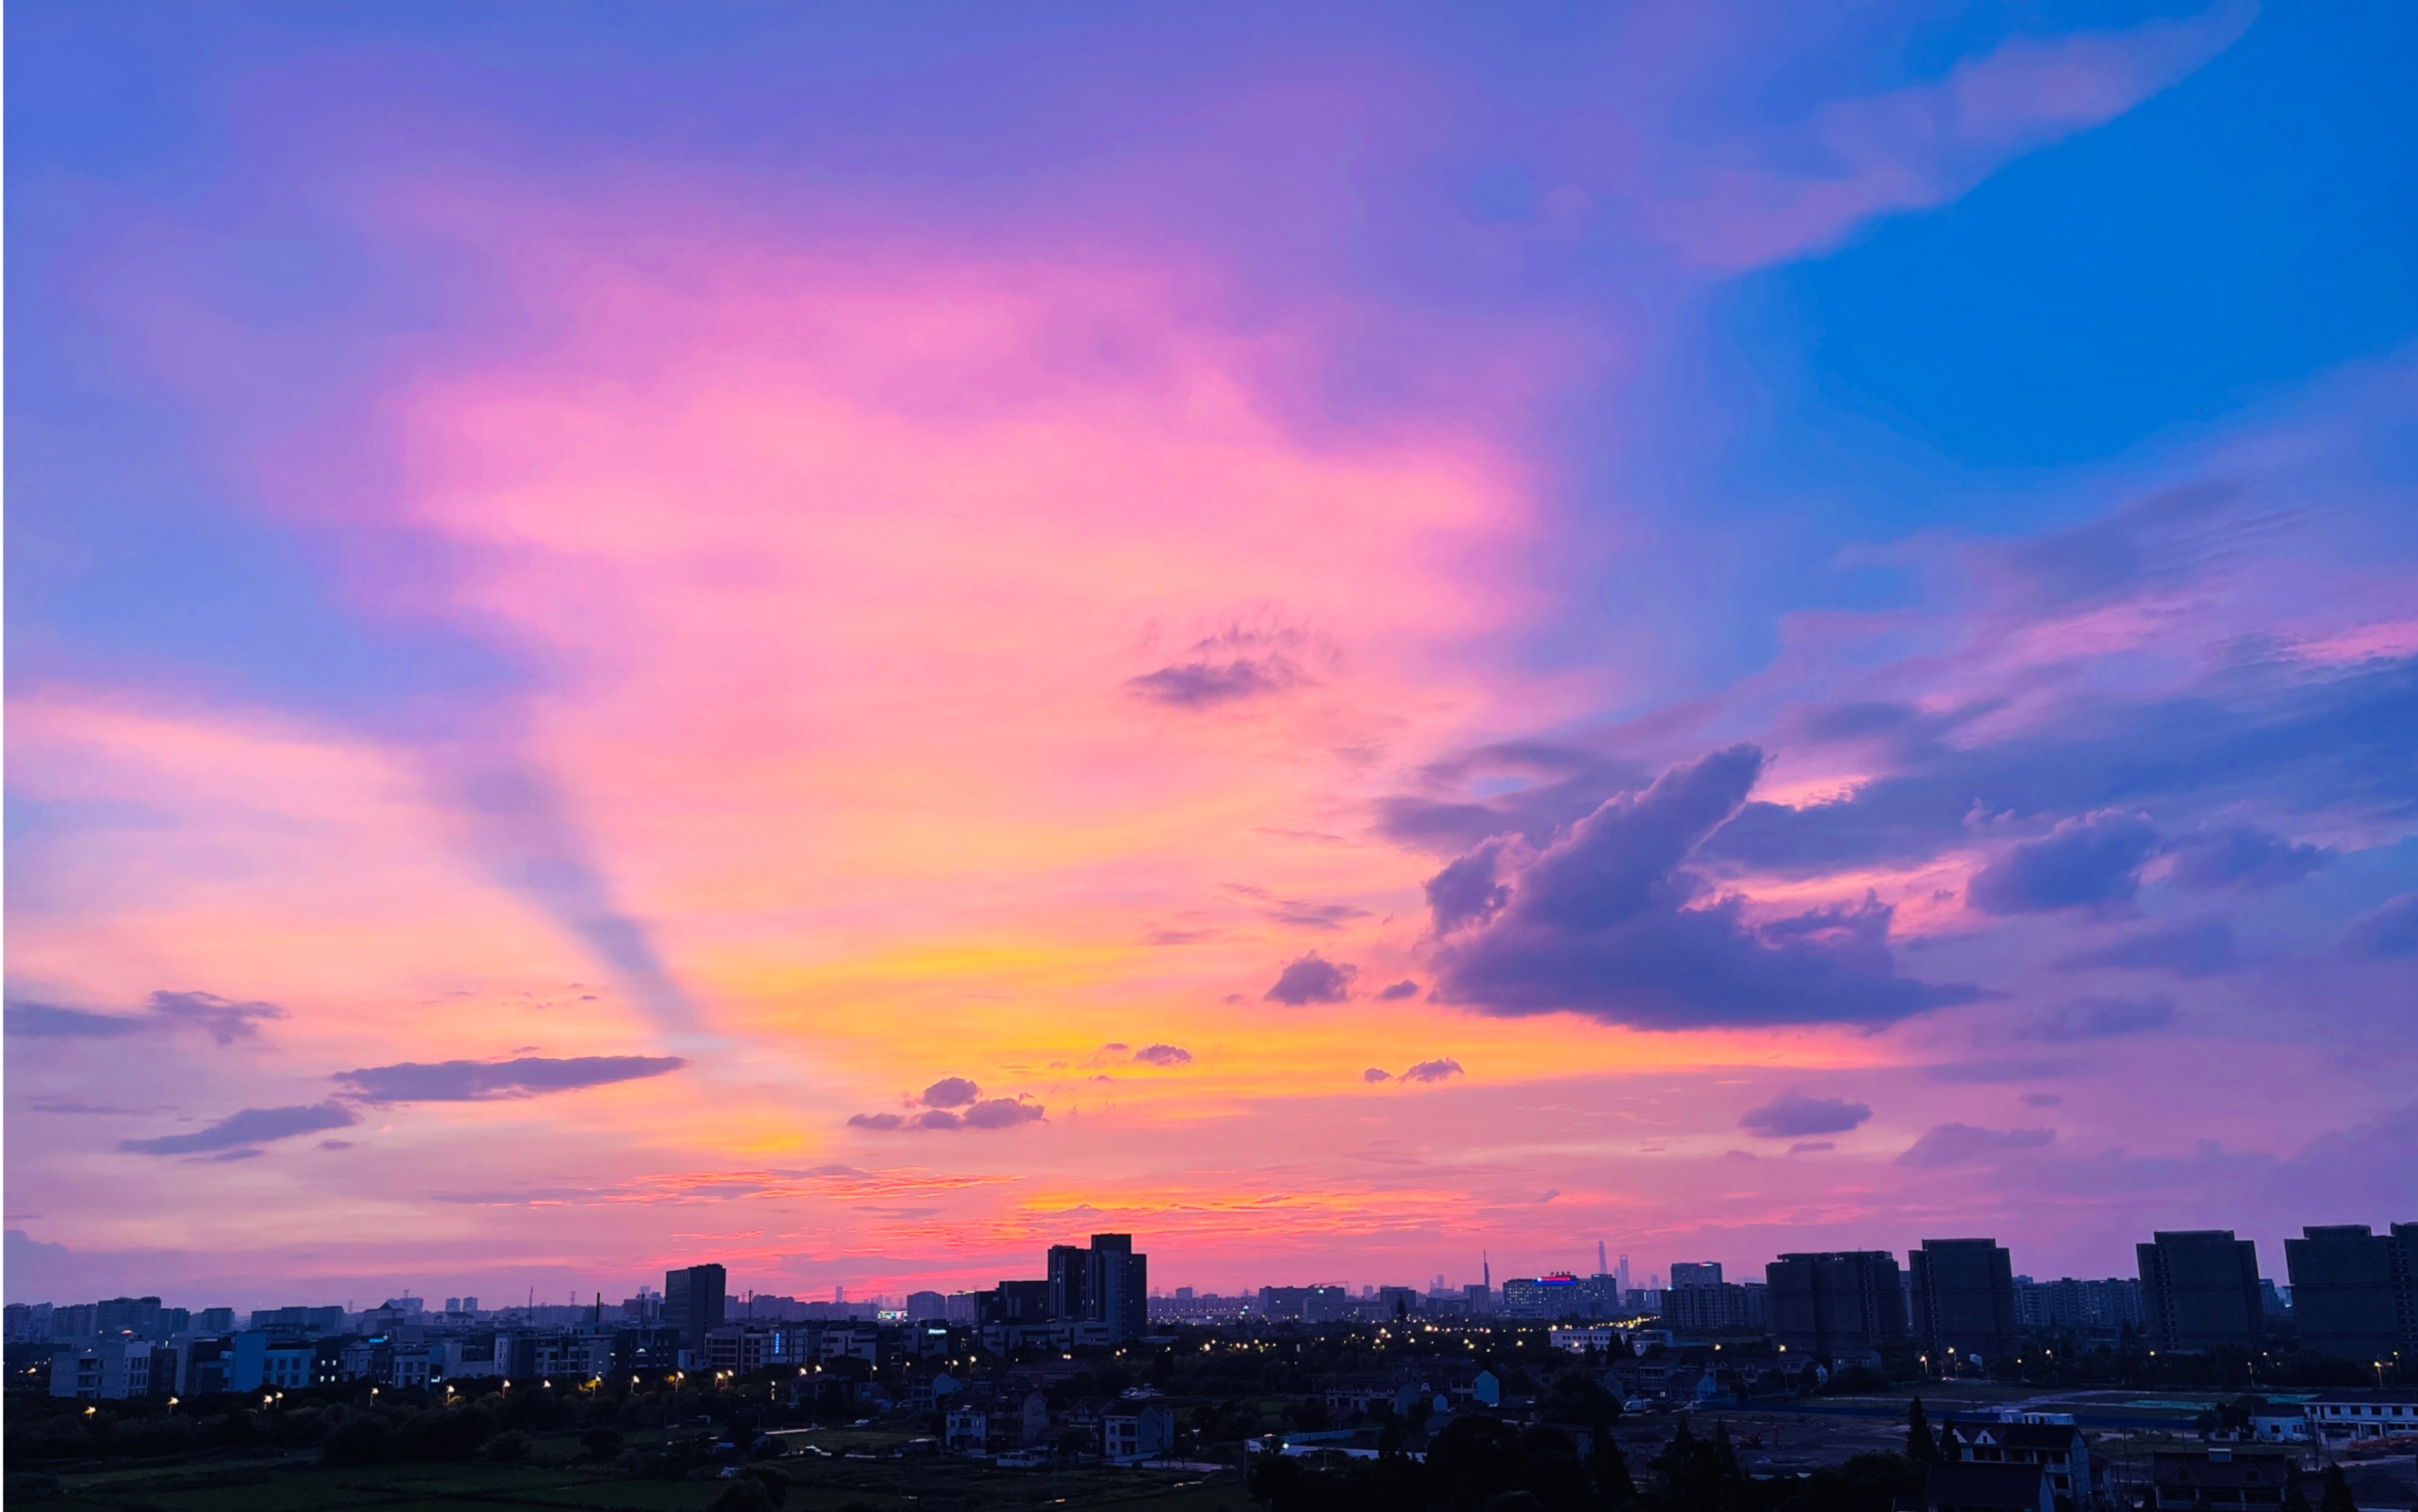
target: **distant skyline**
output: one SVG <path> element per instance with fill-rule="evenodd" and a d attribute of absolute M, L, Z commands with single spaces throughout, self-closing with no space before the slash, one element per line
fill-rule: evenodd
<path fill-rule="evenodd" d="M 2152 1229 L 2234 1228 L 2273 1277 L 2301 1226 L 2418 1217 L 2418 12 L 2248 7 L 1446 8 L 146 6 L 14 7 L 8 116 L 6 1292 L 12 1302 L 155 1291 L 195 1306 L 358 1298 L 406 1284 L 499 1297 L 628 1288 L 697 1259 L 773 1293 L 986 1286 L 1095 1230 L 1143 1234 L 1160 1289 L 1515 1276 L 1628 1252 L 1635 1270 L 1989 1234 L 2034 1276 L 2122 1275 Z"/>

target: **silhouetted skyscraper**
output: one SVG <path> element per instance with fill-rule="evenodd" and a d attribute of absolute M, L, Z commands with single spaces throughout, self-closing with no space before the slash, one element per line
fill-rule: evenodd
<path fill-rule="evenodd" d="M 2227 1230 L 2156 1231 L 2152 1242 L 2136 1245 L 2145 1327 L 2151 1348 L 2188 1352 L 2253 1348 L 2263 1334 L 2263 1318 L 2255 1245 Z"/>
<path fill-rule="evenodd" d="M 1770 1325 L 1776 1340 L 1789 1351 L 1822 1359 L 1875 1349 L 1906 1336 L 1901 1273 L 1892 1254 L 1876 1251 L 1783 1254 L 1767 1267 Z"/>
<path fill-rule="evenodd" d="M 1091 1255 L 1085 1247 L 1069 1245 L 1052 1245 L 1048 1252 L 1047 1277 L 1049 1290 L 1049 1313 L 1054 1321 L 1081 1321 L 1095 1316 L 1089 1310 Z"/>
<path fill-rule="evenodd" d="M 2292 1312 L 2301 1346 L 2317 1352 L 2364 1362 L 2388 1359 L 2396 1352 L 2418 1355 L 2418 1224 L 2395 1224 L 2387 1236 L 2378 1236 L 2365 1225 L 2305 1227 L 2302 1238 L 2285 1240 L 2288 1277 L 2292 1288 Z"/>
<path fill-rule="evenodd" d="M 680 1349 L 703 1353 L 707 1332 L 725 1323 L 727 1304 L 727 1272 L 719 1263 L 706 1263 L 667 1272 L 663 1302 L 663 1325 L 676 1334 Z"/>
<path fill-rule="evenodd" d="M 1927 1240 L 1909 1255 L 1915 1331 L 1928 1350 L 1962 1356 L 1977 1354 L 1991 1362 L 2016 1352 L 2018 1325 L 2010 1252 L 1986 1239 Z"/>
<path fill-rule="evenodd" d="M 1111 1341 L 1124 1342 L 1138 1338 L 1147 1331 L 1147 1259 L 1133 1250 L 1131 1234 L 1093 1234 L 1085 1277 L 1085 1316 L 1107 1324 Z"/>

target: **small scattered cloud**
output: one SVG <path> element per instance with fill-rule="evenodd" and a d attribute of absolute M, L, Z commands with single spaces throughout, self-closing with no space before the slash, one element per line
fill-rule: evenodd
<path fill-rule="evenodd" d="M 355 1141 L 337 1139 L 327 1139 L 319 1142 L 318 1147 L 321 1151 L 339 1152 L 355 1148 Z"/>
<path fill-rule="evenodd" d="M 1129 1046 L 1124 1042 L 1109 1042 L 1102 1046 L 1104 1051 L 1113 1053 L 1124 1053 L 1129 1049 Z"/>
<path fill-rule="evenodd" d="M 2224 971 L 2235 963 L 2232 930 L 2221 921 L 2197 920 L 2158 925 L 2131 934 L 2109 944 L 2068 953 L 2053 962 L 2058 969 L 2068 971 L 2104 969 L 2166 972 L 2189 978 Z"/>
<path fill-rule="evenodd" d="M 111 1038 L 138 1033 L 155 1027 L 144 1017 L 106 1014 L 35 1002 L 11 1002 L 7 1005 L 5 1018 L 7 1034 L 26 1038 Z"/>
<path fill-rule="evenodd" d="M 852 1115 L 847 1122 L 849 1126 L 880 1131 L 997 1131 L 1044 1120 L 1044 1106 L 1015 1096 L 982 1100 L 971 1100 L 945 1107 L 932 1107 L 918 1114 L 880 1113 Z"/>
<path fill-rule="evenodd" d="M 1739 1118 L 1739 1125 L 1764 1138 L 1782 1138 L 1851 1131 L 1872 1117 L 1870 1107 L 1838 1098 L 1822 1098 L 1791 1092 L 1748 1111 Z"/>
<path fill-rule="evenodd" d="M 1364 1070 L 1362 1076 L 1364 1082 L 1372 1084 L 1385 1082 L 1391 1079 L 1391 1074 L 1381 1068 L 1370 1067 Z"/>
<path fill-rule="evenodd" d="M 1210 941 L 1220 938 L 1223 932 L 1216 929 L 1181 929 L 1166 928 L 1148 931 L 1142 936 L 1143 943 L 1153 946 L 1178 946 Z"/>
<path fill-rule="evenodd" d="M 1132 1060 L 1137 1062 L 1168 1068 L 1187 1064 L 1194 1059 L 1189 1051 L 1175 1046 L 1164 1044 L 1155 1044 L 1134 1053 Z"/>
<path fill-rule="evenodd" d="M 2042 1059 L 1985 1059 L 1962 1061 L 1936 1063 L 1924 1068 L 1930 1080 L 1952 1084 L 1997 1084 L 2037 1079 L 2064 1075 L 2074 1068 L 2071 1061 Z"/>
<path fill-rule="evenodd" d="M 2180 839 L 2168 848 L 2173 860 L 2172 878 L 2181 886 L 2203 890 L 2254 890 L 2287 885 L 2305 878 L 2333 860 L 2333 851 L 2312 845 L 2298 845 L 2257 827 L 2243 826 L 2205 832 Z"/>
<path fill-rule="evenodd" d="M 1381 990 L 1376 996 L 1380 1001 L 1400 1000 L 1416 997 L 1419 990 L 1418 983 L 1408 979 L 1396 983 Z"/>
<path fill-rule="evenodd" d="M 348 1088 L 344 1094 L 370 1103 L 448 1102 L 514 1100 L 656 1077 L 681 1069 L 688 1062 L 680 1057 L 606 1056 L 568 1058 L 526 1057 L 497 1061 L 454 1061 L 429 1063 L 408 1062 L 341 1072 L 332 1078 Z"/>
<path fill-rule="evenodd" d="M 109 1105 L 90 1104 L 79 1101 L 69 1100 L 40 1102 L 30 1105 L 30 1110 L 37 1113 L 59 1115 L 133 1115 L 139 1110 Z"/>
<path fill-rule="evenodd" d="M 222 1046 L 239 1041 L 258 1039 L 260 1023 L 283 1018 L 286 1012 L 276 1004 L 261 1001 L 237 1002 L 207 992 L 191 991 L 151 993 L 147 1008 L 152 1017 L 165 1024 L 196 1028 L 206 1031 Z"/>
<path fill-rule="evenodd" d="M 2362 958 L 2394 958 L 2418 955 L 2418 893 L 2404 893 L 2354 919 L 2343 934 L 2342 944 L 2346 954 Z"/>
<path fill-rule="evenodd" d="M 222 1046 L 258 1039 L 260 1023 L 284 1017 L 284 1009 L 268 1002 L 239 1002 L 199 991 L 158 991 L 149 995 L 145 1010 L 136 1014 L 114 1014 L 34 1002 L 10 1002 L 6 1009 L 6 1028 L 8 1034 L 35 1038 L 111 1038 L 194 1028 L 207 1033 Z"/>
<path fill-rule="evenodd" d="M 1982 912 L 2002 915 L 2075 909 L 2105 909 L 2130 902 L 2138 893 L 2141 868 L 2158 852 L 2161 838 L 2146 814 L 2105 809 L 2060 821 L 2044 838 L 2019 844 L 1973 877 L 1967 886 L 1967 903 Z"/>
<path fill-rule="evenodd" d="M 1837 1148 L 1835 1141 L 1824 1140 L 1816 1141 L 1799 1141 L 1791 1145 L 1787 1153 L 1791 1155 L 1829 1152 Z"/>
<path fill-rule="evenodd" d="M 130 1153 L 158 1155 L 189 1154 L 230 1150 L 358 1124 L 360 1116 L 354 1109 L 338 1102 L 243 1110 L 191 1133 L 120 1141 L 119 1150 Z"/>
<path fill-rule="evenodd" d="M 1223 660 L 1201 660 L 1171 664 L 1127 680 L 1124 686 L 1133 695 L 1162 706 L 1193 710 L 1203 710 L 1280 695 L 1308 680 L 1297 664 L 1280 652 L 1260 656 L 1240 656 Z"/>
<path fill-rule="evenodd" d="M 1297 1006 L 1317 1003 L 1336 1003 L 1348 1000 L 1356 968 L 1351 964 L 1329 961 L 1313 951 L 1284 966 L 1278 980 L 1264 995 L 1264 1000 Z"/>
<path fill-rule="evenodd" d="M 970 1105 L 977 1101 L 980 1095 L 979 1086 L 970 1078 L 951 1076 L 935 1082 L 925 1090 L 920 1100 L 926 1107 L 933 1108 L 953 1108 Z"/>
<path fill-rule="evenodd" d="M 1399 1079 L 1405 1082 L 1433 1083 L 1440 1082 L 1463 1074 L 1463 1068 L 1457 1061 L 1447 1058 L 1439 1058 L 1417 1062 L 1405 1070 Z"/>
<path fill-rule="evenodd" d="M 2080 998 L 2013 1031 L 2015 1038 L 2052 1043 L 2065 1043 L 2112 1037 L 2165 1027 L 2172 1022 L 2176 1012 L 2172 1000 L 2163 995 L 2144 999 Z"/>
<path fill-rule="evenodd" d="M 1912 1168 L 1941 1168 L 1973 1164 L 2003 1153 L 2046 1146 L 2055 1140 L 2055 1132 L 2047 1127 L 1997 1130 L 1956 1123 L 1933 1126 L 1897 1157 L 1896 1165 Z"/>

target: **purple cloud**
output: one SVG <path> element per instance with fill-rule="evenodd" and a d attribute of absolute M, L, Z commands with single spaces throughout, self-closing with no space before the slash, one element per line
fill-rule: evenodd
<path fill-rule="evenodd" d="M 2058 822 L 2046 837 L 2018 845 L 1970 878 L 1967 901 L 1981 911 L 2000 915 L 2078 908 L 2095 909 L 2129 902 L 2138 892 L 2139 872 L 2159 848 L 2159 835 L 2147 815 L 2105 809 Z"/>
<path fill-rule="evenodd" d="M 1450 865 L 1429 884 L 1446 939 L 1436 954 L 1439 999 L 1503 1016 L 1569 1010 L 1610 1022 L 1661 1029 L 1728 1023 L 1884 1022 L 1982 995 L 1970 985 L 1936 985 L 1898 975 L 1888 942 L 1891 909 L 1873 899 L 1750 924 L 1741 898 L 1700 899 L 1708 883 L 1687 863 L 1700 846 L 1737 813 L 1764 767 L 1760 750 L 1740 744 L 1671 769 L 1646 789 L 1609 800 L 1542 850 L 1522 855 L 1501 841 L 1488 865 L 1517 863 L 1514 878 L 1499 884 L 1485 867 L 1447 884 Z M 1492 903 L 1495 885 L 1508 890 L 1500 907 Z"/>
<path fill-rule="evenodd" d="M 1851 1131 L 1870 1119 L 1872 1111 L 1868 1106 L 1837 1098 L 1820 1098 L 1791 1092 L 1745 1112 L 1737 1123 L 1764 1138 L 1784 1138 Z"/>
<path fill-rule="evenodd" d="M 959 1077 L 949 1077 L 935 1082 L 925 1090 L 920 1100 L 926 1107 L 935 1108 L 953 1108 L 972 1104 L 979 1098 L 980 1089 L 973 1080 Z"/>
<path fill-rule="evenodd" d="M 1198 710 L 1272 695 L 1287 691 L 1303 680 L 1300 671 L 1287 657 L 1273 655 L 1263 658 L 1236 658 L 1223 663 L 1203 661 L 1173 664 L 1127 680 L 1125 687 L 1137 696 L 1164 706 Z"/>
<path fill-rule="evenodd" d="M 6 1016 L 7 1032 L 28 1038 L 111 1038 L 191 1028 L 208 1033 L 221 1046 L 259 1038 L 259 1023 L 286 1016 L 283 1007 L 261 1001 L 238 1002 L 200 991 L 156 991 L 149 995 L 145 1011 L 137 1015 L 115 1015 L 32 1002 L 8 1003 Z"/>
<path fill-rule="evenodd" d="M 1392 1079 L 1390 1074 L 1381 1068 L 1371 1067 L 1364 1070 L 1362 1074 L 1364 1082 L 1372 1084 L 1385 1082 Z"/>
<path fill-rule="evenodd" d="M 2192 978 L 2225 971 L 2236 962 L 2231 928 L 2221 921 L 2199 919 L 2144 928 L 2104 946 L 2087 948 L 2060 955 L 2053 963 L 2057 969 L 2068 971 L 2104 969 L 2165 972 Z"/>
<path fill-rule="evenodd" d="M 357 1111 L 336 1102 L 314 1105 L 242 1110 L 195 1132 L 119 1142 L 120 1151 L 158 1155 L 199 1153 L 237 1149 L 307 1134 L 351 1126 L 360 1122 Z"/>
<path fill-rule="evenodd" d="M 2253 890 L 2290 884 L 2306 877 L 2333 860 L 2333 851 L 2310 845 L 2296 845 L 2265 830 L 2245 826 L 2207 832 L 2176 841 L 2168 849 L 2174 860 L 2173 877 L 2178 885 L 2203 890 Z"/>
<path fill-rule="evenodd" d="M 2341 941 L 2346 952 L 2355 957 L 2390 958 L 2418 955 L 2418 893 L 2401 894 L 2353 920 L 2346 929 Z"/>
<path fill-rule="evenodd" d="M 1327 961 L 1314 951 L 1284 966 L 1276 984 L 1263 995 L 1263 1000 L 1293 1005 L 1342 1002 L 1348 999 L 1356 968 L 1351 964 Z"/>
<path fill-rule="evenodd" d="M 1896 1165 L 1912 1168 L 1941 1168 L 1973 1164 L 2005 1152 L 2043 1147 L 2054 1141 L 2055 1132 L 2047 1128 L 1996 1130 L 1956 1123 L 1934 1126 L 1897 1157 Z"/>
<path fill-rule="evenodd" d="M 348 1086 L 347 1095 L 371 1103 L 513 1100 L 663 1076 L 686 1066 L 686 1060 L 677 1057 L 607 1056 L 555 1059 L 529 1057 L 497 1061 L 457 1061 L 430 1063 L 406 1062 L 337 1073 L 332 1078 Z"/>
<path fill-rule="evenodd" d="M 2158 996 L 2145 999 L 2080 998 L 2013 1031 L 2015 1038 L 2053 1043 L 2061 1043 L 2117 1036 L 2164 1027 L 2171 1023 L 2176 1016 L 2172 1000 Z"/>
<path fill-rule="evenodd" d="M 1416 997 L 1419 989 L 1416 981 L 1403 980 L 1387 986 L 1375 995 L 1379 1001 L 1390 1001 L 1400 1000 Z"/>
<path fill-rule="evenodd" d="M 1194 1059 L 1188 1050 L 1171 1045 L 1155 1044 L 1134 1053 L 1132 1058 L 1134 1061 L 1168 1068 L 1187 1064 Z"/>
<path fill-rule="evenodd" d="M 968 1102 L 960 1111 L 935 1107 L 918 1114 L 879 1113 L 852 1115 L 847 1122 L 849 1126 L 887 1132 L 908 1130 L 937 1131 L 978 1130 L 993 1131 L 1044 1120 L 1044 1106 L 1017 1098 L 1000 1098 Z"/>
<path fill-rule="evenodd" d="M 1447 1058 L 1437 1058 L 1416 1063 L 1403 1072 L 1399 1079 L 1405 1082 L 1433 1083 L 1443 1081 L 1463 1074 L 1463 1068 L 1457 1061 Z"/>

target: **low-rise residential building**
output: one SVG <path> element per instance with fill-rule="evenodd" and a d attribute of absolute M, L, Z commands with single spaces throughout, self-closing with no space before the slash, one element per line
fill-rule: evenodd
<path fill-rule="evenodd" d="M 1951 1421 L 1942 1426 L 1941 1447 L 1946 1459 L 1967 1463 L 2038 1465 L 2042 1468 L 2059 1512 L 2076 1512 L 2101 1502 L 2102 1475 L 2093 1466 L 2087 1439 L 2073 1423 L 2024 1422 L 1967 1423 Z"/>
<path fill-rule="evenodd" d="M 1914 1504 L 1921 1512 L 2055 1512 L 2053 1495 L 2046 1476 L 2038 1465 L 1978 1462 L 1950 1460 L 1930 1465 L 1923 1492 Z"/>
<path fill-rule="evenodd" d="M 1101 1416 L 1100 1428 L 1103 1456 L 1113 1463 L 1129 1463 L 1164 1457 L 1173 1449 L 1176 1438 L 1173 1413 L 1165 1406 L 1154 1403 L 1121 1402 Z"/>
<path fill-rule="evenodd" d="M 2292 1456 L 2284 1453 L 2237 1450 L 2220 1446 L 2202 1451 L 2159 1451 L 2152 1456 L 2151 1481 L 2156 1506 L 2163 1512 L 2255 1512 L 2261 1508 L 2281 1508 L 2293 1480 L 2301 1474 Z M 2318 1498 L 2304 1488 L 2313 1504 Z"/>
<path fill-rule="evenodd" d="M 2322 1445 L 2339 1445 L 2364 1439 L 2380 1439 L 2401 1435 L 2418 1436 L 2418 1391 L 2401 1390 L 2325 1391 L 2302 1405 L 2310 1438 Z"/>

